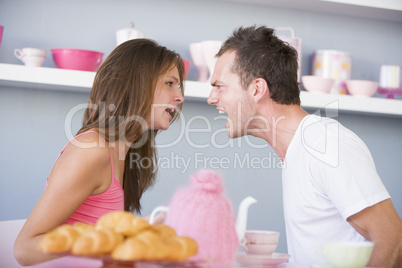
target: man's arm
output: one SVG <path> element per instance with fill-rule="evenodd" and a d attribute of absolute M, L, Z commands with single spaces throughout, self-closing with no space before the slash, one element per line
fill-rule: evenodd
<path fill-rule="evenodd" d="M 347 221 L 351 224 L 353 228 L 368 240 L 375 243 L 374 249 L 371 257 L 368 266 L 392 268 L 398 268 L 402 267 L 402 222 L 397 213 L 392 203 L 391 199 L 387 199 L 363 210 L 347 218 Z"/>

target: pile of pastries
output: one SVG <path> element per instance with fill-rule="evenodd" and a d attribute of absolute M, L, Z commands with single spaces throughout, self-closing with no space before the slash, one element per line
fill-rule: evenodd
<path fill-rule="evenodd" d="M 143 260 L 162 261 L 183 261 L 192 256 L 196 255 L 198 251 L 198 245 L 195 240 L 188 237 L 178 236 L 173 228 L 163 224 L 151 225 L 143 219 L 131 213 L 122 211 L 107 213 L 99 219 L 94 225 L 78 222 L 73 225 L 64 224 L 45 234 L 38 246 L 39 250 L 45 253 L 54 254 L 64 253 L 83 256 L 89 256 L 98 257 L 106 255 L 110 255 L 114 260 L 137 261 Z"/>

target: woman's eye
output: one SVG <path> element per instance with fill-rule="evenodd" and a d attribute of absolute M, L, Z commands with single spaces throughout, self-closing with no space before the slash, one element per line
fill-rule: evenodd
<path fill-rule="evenodd" d="M 166 83 L 168 86 L 172 86 L 173 84 L 173 82 L 167 82 Z"/>

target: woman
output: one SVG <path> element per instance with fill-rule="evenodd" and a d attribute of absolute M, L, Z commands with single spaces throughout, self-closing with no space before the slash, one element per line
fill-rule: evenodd
<path fill-rule="evenodd" d="M 64 223 L 72 224 L 77 221 L 95 223 L 99 217 L 110 211 L 121 210 L 140 212 L 140 199 L 144 191 L 154 183 L 155 179 L 154 171 L 157 166 L 155 153 L 154 140 L 157 130 L 166 130 L 178 116 L 183 102 L 183 83 L 184 65 L 179 55 L 150 40 L 144 39 L 135 39 L 126 42 L 117 47 L 108 57 L 97 72 L 91 92 L 88 106 L 84 114 L 83 125 L 75 138 L 70 141 L 62 151 L 49 174 L 45 191 L 31 213 L 16 240 L 14 247 L 15 258 L 22 265 L 30 265 L 55 258 L 37 251 L 37 244 L 45 233 Z M 138 158 L 148 159 L 146 167 L 130 160 Z"/>

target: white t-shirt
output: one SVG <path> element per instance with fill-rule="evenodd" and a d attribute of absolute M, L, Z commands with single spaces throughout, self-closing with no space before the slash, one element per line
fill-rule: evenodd
<path fill-rule="evenodd" d="M 311 256 L 314 249 L 318 249 L 322 243 L 327 241 L 364 240 L 362 236 L 346 221 L 348 217 L 364 209 L 390 197 L 378 175 L 370 152 L 362 140 L 335 120 L 314 115 L 308 115 L 301 122 L 288 148 L 282 173 L 283 193 L 288 252 L 291 256 L 290 262 L 311 264 L 316 262 Z"/>

